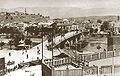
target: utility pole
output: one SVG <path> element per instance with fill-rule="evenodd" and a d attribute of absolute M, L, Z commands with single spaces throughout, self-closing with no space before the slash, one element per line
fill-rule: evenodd
<path fill-rule="evenodd" d="M 82 76 L 84 76 L 84 66 L 85 62 L 83 58 L 83 55 L 82 58 Z M 83 61 L 84 61 L 84 62 L 83 63 Z"/>
<path fill-rule="evenodd" d="M 113 70 L 115 70 L 114 65 L 114 50 L 113 52 L 112 63 L 112 76 L 114 76 L 115 71 Z"/>
<path fill-rule="evenodd" d="M 54 69 L 53 58 L 54 60 L 53 53 L 53 40 L 54 36 L 53 38 L 54 34 L 54 30 L 53 26 L 55 25 L 52 25 L 52 50 L 51 48 L 52 52 L 52 76 L 54 76 Z"/>
<path fill-rule="evenodd" d="M 43 59 L 43 24 L 42 26 L 41 32 L 42 38 L 42 56 L 41 61 L 42 67 L 41 65 L 42 72 L 42 76 L 43 76 L 43 63 L 42 65 Z"/>
<path fill-rule="evenodd" d="M 43 59 L 43 24 L 42 27 L 42 34 L 41 32 L 42 38 L 42 61 Z"/>
<path fill-rule="evenodd" d="M 52 31 L 51 36 L 52 34 L 51 38 L 52 36 L 52 43 L 51 41 L 52 48 L 51 46 L 52 56 L 52 67 L 53 65 L 53 40 L 54 36 L 53 38 L 54 34 L 54 29 L 52 24 Z"/>
<path fill-rule="evenodd" d="M 26 9 L 25 7 L 25 9 L 25 16 L 27 12 Z"/>

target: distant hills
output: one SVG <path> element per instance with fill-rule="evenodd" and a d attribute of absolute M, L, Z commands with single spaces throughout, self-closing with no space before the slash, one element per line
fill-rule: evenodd
<path fill-rule="evenodd" d="M 51 18 L 56 18 L 60 17 L 61 18 L 76 17 L 91 16 L 98 16 L 113 15 L 120 15 L 120 9 L 112 9 L 98 8 L 87 9 L 75 7 L 26 7 L 27 13 L 35 13 L 35 14 L 39 13 L 43 15 L 53 17 Z M 25 8 L 23 7 L 18 7 L 20 8 L 6 9 L 1 8 L 0 11 L 1 12 L 2 12 L 9 11 L 7 12 L 17 11 L 24 12 L 25 10 Z"/>

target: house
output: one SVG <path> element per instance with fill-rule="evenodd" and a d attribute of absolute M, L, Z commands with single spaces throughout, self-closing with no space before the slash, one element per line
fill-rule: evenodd
<path fill-rule="evenodd" d="M 102 24 L 100 23 L 92 23 L 92 28 L 95 29 L 93 30 L 98 29 L 97 33 L 100 33 L 101 27 Z"/>
<path fill-rule="evenodd" d="M 114 21 L 110 22 L 111 27 L 112 27 L 115 34 L 120 34 L 120 22 L 119 21 L 115 22 L 117 21 Z"/>
<path fill-rule="evenodd" d="M 40 27 L 42 27 L 43 24 L 44 27 L 48 27 L 52 24 L 54 23 L 52 22 L 39 22 L 38 25 Z"/>
<path fill-rule="evenodd" d="M 79 25 L 76 24 L 75 26 L 74 23 L 71 27 L 71 30 L 75 30 L 73 31 L 78 30 L 80 29 L 79 26 Z"/>

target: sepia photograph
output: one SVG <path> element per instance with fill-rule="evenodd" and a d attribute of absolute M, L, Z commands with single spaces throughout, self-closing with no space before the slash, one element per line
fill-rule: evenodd
<path fill-rule="evenodd" d="M 120 76 L 120 0 L 0 0 L 0 76 Z"/>

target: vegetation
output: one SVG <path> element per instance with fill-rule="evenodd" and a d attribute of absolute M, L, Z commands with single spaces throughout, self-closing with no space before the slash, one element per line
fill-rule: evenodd
<path fill-rule="evenodd" d="M 25 39 L 25 45 L 31 45 L 32 41 L 31 42 L 30 38 L 26 38 L 28 39 Z"/>
<path fill-rule="evenodd" d="M 10 47 L 10 49 L 12 49 L 11 46 L 14 45 L 14 41 L 12 40 L 11 39 L 8 43 L 8 44 Z"/>
<path fill-rule="evenodd" d="M 17 10 L 16 12 L 2 12 L 2 13 L 4 13 L 3 15 L 0 14 L 0 21 L 4 21 L 4 23 L 10 23 L 10 22 L 47 22 L 48 19 L 50 19 L 50 16 L 44 16 L 40 14 L 28 14 L 28 13 L 25 14 L 26 13 L 18 12 Z M 1 12 L 0 12 L 1 13 Z"/>
<path fill-rule="evenodd" d="M 27 27 L 26 26 L 25 31 L 27 31 L 27 36 L 29 34 L 33 36 L 37 36 L 39 34 L 40 30 L 41 29 L 36 26 L 29 26 L 31 27 Z"/>
<path fill-rule="evenodd" d="M 1 41 L 0 44 L 1 48 L 2 50 L 2 48 L 5 44 L 5 43 Z"/>
<path fill-rule="evenodd" d="M 109 22 L 108 21 L 104 21 L 102 26 L 101 27 L 101 31 L 104 31 L 109 29 Z"/>
<path fill-rule="evenodd" d="M 98 19 L 97 22 L 98 23 L 102 23 L 102 20 Z"/>

